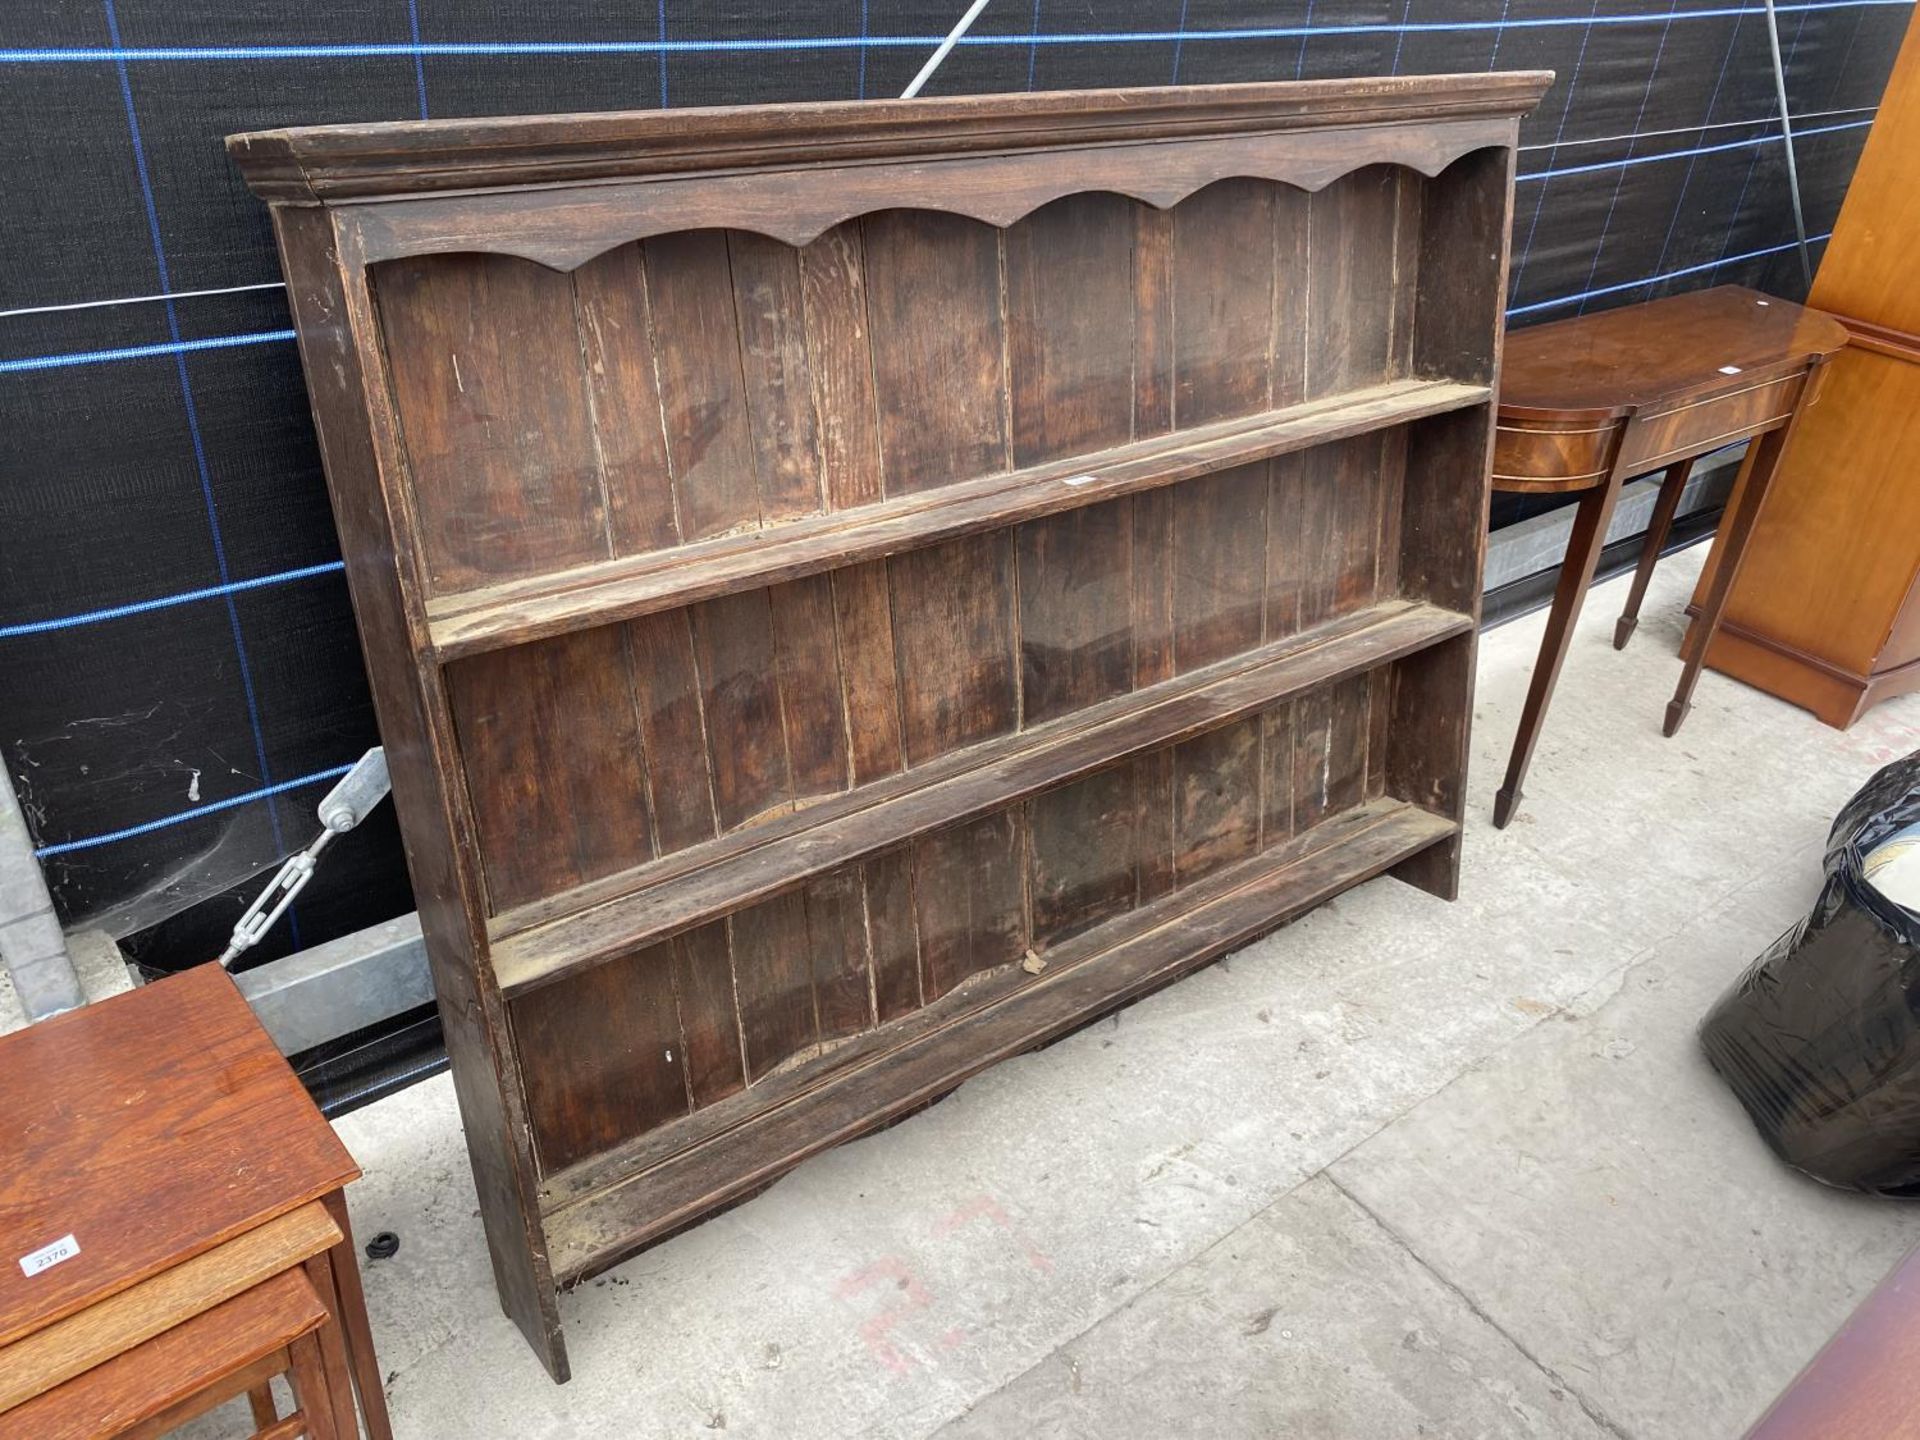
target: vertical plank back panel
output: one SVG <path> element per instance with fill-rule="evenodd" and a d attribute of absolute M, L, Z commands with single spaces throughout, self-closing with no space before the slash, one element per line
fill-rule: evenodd
<path fill-rule="evenodd" d="M 560 637 L 518 649 L 473 657 L 449 669 L 449 696 L 468 775 L 489 898 L 496 912 L 644 862 L 654 852 L 639 727 L 624 635 L 617 626 Z"/>
<path fill-rule="evenodd" d="M 383 266 L 377 285 L 381 317 L 393 359 L 392 386 L 422 524 L 419 537 L 427 579 L 435 589 L 453 591 L 601 559 L 609 553 L 606 505 L 585 384 L 571 278 L 529 263 L 497 256 L 454 255 Z"/>
<path fill-rule="evenodd" d="M 1007 397 L 1000 233 L 989 226 L 957 216 L 923 211 L 887 211 L 865 217 L 864 230 L 870 343 L 887 495 L 908 494 L 1008 469 Z"/>

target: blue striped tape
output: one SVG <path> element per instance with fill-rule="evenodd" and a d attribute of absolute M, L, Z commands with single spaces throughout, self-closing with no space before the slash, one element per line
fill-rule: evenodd
<path fill-rule="evenodd" d="M 352 765 L 344 764 L 294 779 L 284 781 L 225 799 L 197 806 L 169 816 L 111 832 L 40 847 L 33 853 L 41 859 L 89 849 L 146 834 L 275 796 L 296 789 L 335 779 L 347 773 Z"/>

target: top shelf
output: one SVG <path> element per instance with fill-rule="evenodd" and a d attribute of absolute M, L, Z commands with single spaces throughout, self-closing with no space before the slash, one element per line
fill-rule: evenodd
<path fill-rule="evenodd" d="M 873 504 L 659 551 L 436 598 L 428 602 L 429 634 L 435 657 L 442 662 L 687 605 L 989 530 L 1483 403 L 1492 395 L 1487 385 L 1408 378 Z"/>

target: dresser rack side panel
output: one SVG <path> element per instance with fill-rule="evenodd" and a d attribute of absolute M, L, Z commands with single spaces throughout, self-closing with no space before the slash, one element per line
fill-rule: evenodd
<path fill-rule="evenodd" d="M 464 786 L 453 766 L 449 718 L 437 668 L 424 654 L 424 612 L 408 524 L 400 512 L 384 385 L 384 361 L 360 267 L 330 213 L 318 207 L 275 205 L 273 217 L 359 629 L 394 790 L 497 1284 L 504 1306 L 556 1381 L 567 1379 L 568 1364 L 537 1200 L 524 1105 L 501 998 L 484 959 L 485 937 L 477 876 L 473 873 Z"/>

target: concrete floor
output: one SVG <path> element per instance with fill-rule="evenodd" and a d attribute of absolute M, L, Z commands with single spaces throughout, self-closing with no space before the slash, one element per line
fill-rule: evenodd
<path fill-rule="evenodd" d="M 1659 736 L 1696 549 L 1664 564 L 1632 648 L 1608 648 L 1621 582 L 1593 594 L 1518 819 L 1503 835 L 1487 819 L 1544 616 L 1488 634 L 1482 650 L 1464 896 L 1451 907 L 1383 879 L 1050 1049 L 1004 1064 L 905 1124 L 812 1161 L 757 1199 L 655 1248 L 562 1301 L 576 1379 L 553 1387 L 495 1301 L 449 1082 L 444 1076 L 343 1120 L 339 1128 L 368 1173 L 351 1194 L 358 1230 L 400 1233 L 399 1256 L 364 1267 L 400 1437 L 856 1436 L 1667 1437 L 1736 1437 L 1920 1233 L 1920 1210 L 1827 1190 L 1775 1163 L 1696 1049 L 1692 1027 L 1719 990 L 1812 900 L 1830 815 L 1874 768 L 1920 745 L 1920 696 L 1879 707 L 1848 734 L 1711 673 L 1680 739 Z"/>

